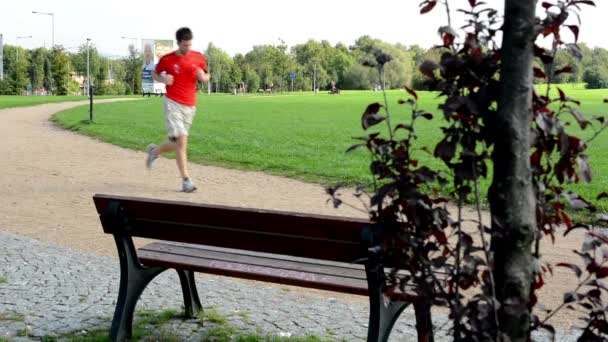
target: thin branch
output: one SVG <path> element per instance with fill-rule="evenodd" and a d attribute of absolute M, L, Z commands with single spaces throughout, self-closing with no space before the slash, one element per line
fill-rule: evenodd
<path fill-rule="evenodd" d="M 548 315 L 541 323 L 542 324 L 544 324 L 553 316 L 565 306 L 570 303 L 562 303 L 562 304 Z M 578 284 L 574 291 L 576 293 L 592 276 L 592 274 L 589 274 L 583 281 Z"/>
<path fill-rule="evenodd" d="M 460 262 L 461 248 L 462 216 L 463 198 L 463 194 L 460 190 L 458 198 L 458 214 L 457 237 L 456 256 L 455 265 L 456 269 L 455 274 L 455 278 L 456 287 L 455 291 L 456 299 L 459 300 L 459 281 L 461 261 Z M 455 340 L 458 340 L 460 335 L 461 321 L 461 317 L 455 317 L 456 320 L 454 324 L 454 336 Z"/>
<path fill-rule="evenodd" d="M 446 9 L 448 24 L 449 27 L 452 27 L 451 14 L 450 8 L 449 5 L 449 0 L 444 0 L 444 4 L 446 8 Z"/>
<path fill-rule="evenodd" d="M 608 123 L 602 126 L 602 128 L 595 132 L 595 134 L 588 140 L 585 142 L 588 144 L 590 143 L 595 139 L 607 128 L 608 128 Z"/>
<path fill-rule="evenodd" d="M 557 44 L 553 43 L 552 57 L 552 61 L 553 62 L 549 63 L 547 79 L 548 82 L 547 85 L 546 97 L 549 98 L 550 94 L 550 90 L 552 85 L 553 77 L 553 73 L 556 55 L 557 53 Z"/>
<path fill-rule="evenodd" d="M 490 258 L 488 250 L 487 243 L 484 231 L 482 220 L 482 214 L 481 209 L 480 196 L 478 184 L 478 180 L 476 166 L 473 167 L 474 185 L 475 191 L 476 209 L 478 216 L 479 223 L 478 227 L 480 232 L 484 253 L 490 270 L 489 274 L 490 280 L 492 300 L 492 308 L 494 313 L 494 317 L 496 325 L 497 331 L 500 331 L 500 327 L 498 315 L 498 310 L 495 304 L 496 298 L 496 294 L 495 281 L 493 271 L 493 262 Z"/>
<path fill-rule="evenodd" d="M 380 80 L 381 84 L 382 82 L 382 87 L 384 98 L 384 105 L 386 116 L 386 120 L 389 132 L 390 139 L 393 140 L 394 135 L 392 127 L 390 118 L 390 114 L 388 105 L 388 101 L 386 89 L 385 78 L 385 69 L 382 65 L 380 70 L 379 68 Z"/>

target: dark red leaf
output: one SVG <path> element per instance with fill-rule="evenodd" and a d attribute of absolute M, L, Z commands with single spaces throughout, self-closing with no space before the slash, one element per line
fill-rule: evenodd
<path fill-rule="evenodd" d="M 434 152 L 434 156 L 441 158 L 444 162 L 449 163 L 454 156 L 456 151 L 457 146 L 456 141 L 452 140 L 453 139 L 448 140 L 447 137 L 437 144 Z"/>
<path fill-rule="evenodd" d="M 540 68 L 536 67 L 534 67 L 534 76 L 538 78 L 545 78 L 547 77 L 545 73 Z"/>
<path fill-rule="evenodd" d="M 586 120 L 582 112 L 579 110 L 575 108 L 569 108 L 569 110 L 568 110 L 573 116 L 576 120 L 579 125 L 582 129 L 585 129 L 589 123 L 590 122 Z"/>
<path fill-rule="evenodd" d="M 445 233 L 441 231 L 435 231 L 434 230 L 433 235 L 441 245 L 445 245 L 447 242 L 447 237 Z"/>
<path fill-rule="evenodd" d="M 428 120 L 432 120 L 433 119 L 433 115 L 430 113 L 425 113 L 421 114 L 421 116 Z"/>
<path fill-rule="evenodd" d="M 593 289 L 589 291 L 588 291 L 586 295 L 587 296 L 592 298 L 599 299 L 601 295 L 601 291 L 598 289 Z"/>
<path fill-rule="evenodd" d="M 565 294 L 564 292 L 563 302 L 565 303 L 569 303 L 574 302 L 578 300 L 579 296 L 576 292 L 566 292 Z"/>
<path fill-rule="evenodd" d="M 543 8 L 547 9 L 555 5 L 548 2 L 543 2 L 542 5 Z"/>
<path fill-rule="evenodd" d="M 567 229 L 571 229 L 572 225 L 572 222 L 569 216 L 566 212 L 562 212 L 562 216 L 565 224 L 567 228 Z"/>
<path fill-rule="evenodd" d="M 534 167 L 540 166 L 538 165 L 540 164 L 541 152 L 538 150 L 534 152 L 531 157 L 531 165 Z"/>
<path fill-rule="evenodd" d="M 566 66 L 561 69 L 557 70 L 555 73 L 555 75 L 558 75 L 562 73 L 573 73 L 574 71 L 574 69 L 570 66 Z"/>
<path fill-rule="evenodd" d="M 411 125 L 401 124 L 400 124 L 395 127 L 395 131 L 399 129 L 404 129 L 409 131 L 413 131 L 413 127 Z"/>
<path fill-rule="evenodd" d="M 469 0 L 469 3 L 471 7 L 475 7 L 476 5 L 476 0 Z"/>
<path fill-rule="evenodd" d="M 590 0 L 576 0 L 578 1 L 573 1 L 572 5 L 573 4 L 585 4 L 593 6 L 596 6 L 594 1 Z"/>
<path fill-rule="evenodd" d="M 378 114 L 378 113 L 382 105 L 378 103 L 373 103 L 368 106 L 364 112 L 361 119 L 363 129 L 366 130 L 370 127 L 375 125 L 385 120 L 387 118 Z"/>
<path fill-rule="evenodd" d="M 435 78 L 435 70 L 439 68 L 439 66 L 436 62 L 428 60 L 426 60 L 420 65 L 419 70 L 426 76 L 430 78 Z"/>
<path fill-rule="evenodd" d="M 420 13 L 423 14 L 430 12 L 436 5 L 437 3 L 437 1 L 427 1 L 425 6 L 422 9 L 421 7 Z"/>
<path fill-rule="evenodd" d="M 601 279 L 607 277 L 608 275 L 608 267 L 600 267 L 596 272 L 596 274 L 597 278 Z"/>
<path fill-rule="evenodd" d="M 449 47 L 453 44 L 455 37 L 452 35 L 448 33 L 445 33 L 443 36 L 443 41 L 444 47 Z"/>
<path fill-rule="evenodd" d="M 559 88 L 557 88 L 560 96 L 560 100 L 562 101 L 566 101 L 566 96 L 564 92 L 561 88 L 557 87 Z"/>
<path fill-rule="evenodd" d="M 412 89 L 406 86 L 405 87 L 406 91 L 411 95 L 417 100 L 418 100 L 418 96 L 415 90 Z"/>
<path fill-rule="evenodd" d="M 356 144 L 351 146 L 346 150 L 345 154 L 346 153 L 349 153 L 361 147 L 363 147 L 367 145 L 368 144 Z"/>
<path fill-rule="evenodd" d="M 588 155 L 585 155 L 581 154 L 577 159 L 578 164 L 579 168 L 579 172 L 582 176 L 583 180 L 587 184 L 591 182 L 592 178 L 591 168 L 590 168 Z"/>
<path fill-rule="evenodd" d="M 572 31 L 575 37 L 575 42 L 578 42 L 579 32 L 579 27 L 575 25 L 568 25 L 567 27 Z"/>
<path fill-rule="evenodd" d="M 591 230 L 588 234 L 602 241 L 603 243 L 608 244 L 608 237 L 607 237 L 604 235 L 603 234 L 592 231 Z"/>
<path fill-rule="evenodd" d="M 544 280 L 542 276 L 542 274 L 538 274 L 537 279 L 534 283 L 534 289 L 537 290 L 543 287 L 544 285 Z"/>
<path fill-rule="evenodd" d="M 554 266 L 559 267 L 564 267 L 569 268 L 575 272 L 577 276 L 578 277 L 580 278 L 582 274 L 582 270 L 577 265 L 569 263 L 558 263 Z"/>

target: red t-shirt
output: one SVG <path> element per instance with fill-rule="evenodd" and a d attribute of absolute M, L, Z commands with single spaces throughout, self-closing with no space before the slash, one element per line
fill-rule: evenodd
<path fill-rule="evenodd" d="M 198 67 L 207 72 L 207 64 L 204 56 L 200 52 L 191 51 L 183 57 L 174 52 L 170 53 L 162 57 L 154 70 L 159 74 L 165 72 L 174 77 L 174 83 L 166 86 L 166 96 L 172 100 L 187 106 L 196 106 L 196 87 L 197 77 L 196 72 Z"/>

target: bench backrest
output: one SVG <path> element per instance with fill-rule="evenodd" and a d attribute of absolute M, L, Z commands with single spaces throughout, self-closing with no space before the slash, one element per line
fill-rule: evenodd
<path fill-rule="evenodd" d="M 103 195 L 95 195 L 94 200 L 105 234 L 124 234 L 129 236 L 244 250 L 340 262 L 352 262 L 367 255 L 361 240 L 361 231 L 368 222 L 367 220 L 253 209 L 248 209 L 149 199 Z"/>

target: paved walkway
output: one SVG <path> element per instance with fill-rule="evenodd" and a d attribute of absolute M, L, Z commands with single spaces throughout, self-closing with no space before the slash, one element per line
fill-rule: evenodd
<path fill-rule="evenodd" d="M 72 332 L 108 327 L 113 312 L 119 278 L 119 268 L 115 259 L 110 257 L 85 255 L 75 251 L 8 234 L 0 234 L 0 275 L 7 281 L 0 285 L 0 315 L 22 317 L 24 321 L 0 321 L 0 337 L 15 338 L 18 332 L 29 328 L 31 338 L 39 338 L 49 335 L 59 335 Z M 339 340 L 358 341 L 365 339 L 367 322 L 367 304 L 364 300 L 341 300 L 267 285 L 197 274 L 197 284 L 204 307 L 214 307 L 234 325 L 243 331 L 258 332 L 262 334 L 304 336 L 311 334 Z M 181 310 L 182 301 L 178 278 L 173 272 L 167 272 L 155 280 L 146 290 L 138 305 L 137 311 L 172 309 Z M 200 341 L 205 328 L 195 321 L 183 321 L 175 318 L 171 331 L 185 340 Z M 408 341 L 414 339 L 413 313 L 407 310 L 396 328 L 394 341 Z"/>

